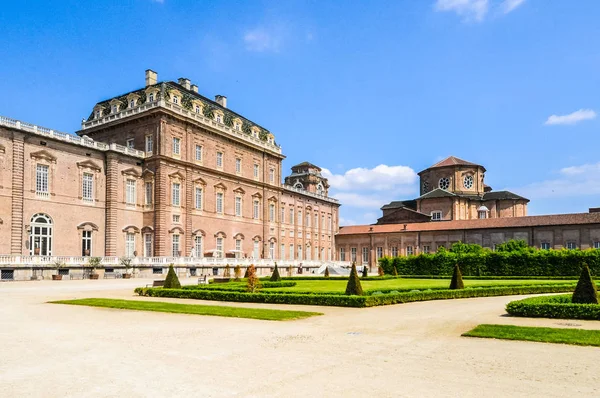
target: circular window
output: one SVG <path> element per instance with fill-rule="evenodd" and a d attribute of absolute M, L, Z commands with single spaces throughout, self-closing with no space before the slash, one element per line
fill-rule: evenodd
<path fill-rule="evenodd" d="M 463 180 L 463 184 L 466 189 L 471 189 L 473 186 L 474 181 L 473 176 L 469 175 L 467 176 L 465 176 Z"/>
<path fill-rule="evenodd" d="M 439 188 L 446 190 L 449 188 L 450 184 L 450 179 L 446 177 L 439 179 Z"/>

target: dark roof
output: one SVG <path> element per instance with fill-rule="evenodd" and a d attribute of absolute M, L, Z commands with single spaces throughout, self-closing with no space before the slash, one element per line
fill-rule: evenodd
<path fill-rule="evenodd" d="M 305 162 L 307 161 L 300 163 L 291 167 L 292 169 L 302 167 L 309 167 L 319 169 L 317 170 L 321 171 L 321 168 L 309 162 Z"/>
<path fill-rule="evenodd" d="M 427 170 L 435 168 L 447 167 L 460 165 L 465 166 L 471 166 L 482 167 L 485 172 L 485 167 L 456 157 L 455 156 L 451 156 L 447 158 L 422 171 L 417 174 L 420 174 Z"/>
<path fill-rule="evenodd" d="M 417 198 L 417 200 L 434 198 L 451 197 L 455 197 L 460 195 L 458 195 L 440 188 L 437 188 L 425 194 L 424 194 Z"/>
<path fill-rule="evenodd" d="M 532 216 L 479 219 L 444 221 L 436 221 L 416 223 L 407 223 L 372 225 L 341 226 L 338 235 L 366 234 L 371 233 L 417 232 L 418 231 L 440 231 L 467 230 L 495 228 L 514 228 L 571 225 L 600 224 L 600 213 L 576 213 L 572 214 L 564 214 Z"/>
<path fill-rule="evenodd" d="M 484 201 L 491 200 L 524 200 L 528 202 L 529 202 L 529 199 L 528 199 L 516 194 L 509 191 L 492 191 L 484 193 L 483 198 Z"/>
<path fill-rule="evenodd" d="M 416 200 L 406 200 L 404 201 L 393 201 L 388 204 L 384 205 L 381 209 L 382 210 L 398 208 L 408 208 L 413 210 L 416 209 Z"/>

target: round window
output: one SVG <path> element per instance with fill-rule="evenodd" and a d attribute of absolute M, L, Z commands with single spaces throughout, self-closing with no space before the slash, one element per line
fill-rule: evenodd
<path fill-rule="evenodd" d="M 446 190 L 450 187 L 450 179 L 446 177 L 439 179 L 439 188 Z"/>
<path fill-rule="evenodd" d="M 464 188 L 469 189 L 471 189 L 473 186 L 474 181 L 473 176 L 469 175 L 464 177 L 463 182 Z"/>

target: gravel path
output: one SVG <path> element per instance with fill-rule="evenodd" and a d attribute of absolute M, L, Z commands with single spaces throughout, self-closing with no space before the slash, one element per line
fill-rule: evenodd
<path fill-rule="evenodd" d="M 504 304 L 521 296 L 435 301 L 362 309 L 298 306 L 214 303 L 219 305 L 316 310 L 326 315 L 298 321 L 278 322 L 202 316 L 153 313 L 45 304 L 47 300 L 92 297 L 143 299 L 132 295 L 133 287 L 148 284 L 147 280 L 125 280 L 13 282 L 0 284 L 0 397 L 168 397 L 175 396 L 214 397 L 419 397 L 427 396 L 485 397 L 555 397 L 570 395 L 600 396 L 600 376 L 597 370 L 600 353 L 598 348 L 466 338 L 459 335 L 480 323 L 600 329 L 600 322 L 513 318 L 505 316 Z M 158 300 L 192 303 L 188 300 Z"/>

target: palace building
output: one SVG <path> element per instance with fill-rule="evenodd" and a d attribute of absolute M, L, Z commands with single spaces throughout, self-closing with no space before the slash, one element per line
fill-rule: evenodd
<path fill-rule="evenodd" d="M 155 72 L 147 69 L 143 88 L 96 103 L 76 135 L 66 134 L 0 116 L 0 254 L 27 256 L 212 257 L 330 261 L 335 259 L 334 237 L 338 230 L 338 201 L 328 196 L 329 185 L 318 167 L 306 162 L 295 166 L 283 185 L 281 165 L 284 156 L 272 132 L 228 108 L 226 96 L 217 95 L 214 101 L 199 94 L 198 87 L 187 79 L 159 82 Z"/>
<path fill-rule="evenodd" d="M 528 244 L 542 249 L 559 248 L 575 249 L 600 248 L 600 209 L 590 209 L 590 213 L 527 216 L 528 199 L 508 191 L 493 191 L 491 187 L 485 184 L 485 167 L 452 156 L 420 172 L 420 196 L 415 199 L 391 202 L 382 207 L 382 217 L 373 225 L 342 226 L 336 238 L 339 261 L 353 261 L 373 267 L 381 256 L 411 255 L 434 252 L 441 247 L 449 248 L 455 242 L 475 243 L 493 250 L 496 245 L 512 239 L 525 240 Z"/>

